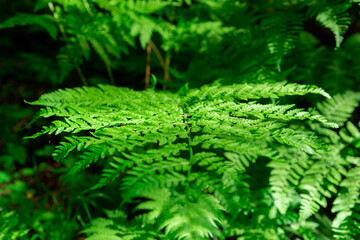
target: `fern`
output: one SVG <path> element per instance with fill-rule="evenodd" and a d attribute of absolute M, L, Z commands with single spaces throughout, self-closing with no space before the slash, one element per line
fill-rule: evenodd
<path fill-rule="evenodd" d="M 300 219 L 305 219 L 309 217 L 315 213 L 319 210 L 321 205 L 324 209 L 327 205 L 327 201 L 326 198 L 331 198 L 333 194 L 336 194 L 337 192 L 336 186 L 338 186 L 342 179 L 343 175 L 345 175 L 347 171 L 346 169 L 349 164 L 342 158 L 338 149 L 332 149 L 332 151 L 324 156 L 323 159 L 317 161 L 313 163 L 309 169 L 305 172 L 305 176 L 302 180 L 300 184 L 299 188 L 307 193 L 302 195 L 300 215 Z M 316 178 L 316 184 L 313 183 Z"/>
<path fill-rule="evenodd" d="M 316 20 L 326 27 L 330 29 L 333 33 L 335 37 L 335 49 L 339 48 L 339 47 L 343 40 L 343 35 L 346 31 L 350 22 L 349 14 L 345 11 L 351 6 L 350 1 L 343 2 L 343 1 L 334 0 L 332 1 L 320 1 L 309 8 L 308 13 L 311 17 L 316 16 Z"/>
<path fill-rule="evenodd" d="M 357 236 L 355 230 L 348 230 L 355 226 L 357 220 L 350 218 L 351 210 L 348 208 L 354 208 L 354 198 L 359 193 L 355 183 L 353 190 L 347 190 L 345 186 L 339 191 L 338 186 L 342 186 L 348 182 L 347 176 L 352 176 L 356 170 L 351 166 L 358 163 L 357 156 L 357 140 L 360 135 L 359 130 L 349 121 L 345 127 L 341 129 L 339 135 L 331 130 L 324 128 L 317 123 L 310 123 L 310 125 L 315 131 L 324 136 L 324 140 L 329 143 L 329 151 L 323 152 L 320 159 L 309 156 L 296 152 L 282 151 L 281 158 L 288 158 L 292 159 L 297 158 L 293 162 L 274 160 L 268 165 L 273 168 L 270 179 L 271 190 L 275 205 L 282 214 L 286 214 L 288 208 L 290 204 L 289 197 L 292 194 L 298 194 L 288 188 L 297 189 L 300 202 L 299 220 L 303 221 L 310 217 L 319 211 L 321 207 L 326 208 L 332 198 L 336 197 L 332 209 L 333 212 L 339 212 L 336 218 L 332 223 L 336 238 L 343 239 L 353 239 L 350 237 Z M 354 110 L 358 105 L 358 94 L 351 92 L 344 94 L 335 95 L 334 102 L 326 101 L 318 105 L 321 112 L 330 119 L 342 125 L 351 115 Z M 344 99 L 349 99 L 348 104 L 342 107 Z M 334 114 L 333 109 L 338 109 L 339 116 Z M 343 194 L 348 191 L 351 191 L 353 195 Z M 353 149 L 349 148 L 349 144 L 354 145 Z M 347 208 L 345 202 L 351 205 Z M 349 233 L 354 232 L 355 236 Z"/>
<path fill-rule="evenodd" d="M 277 61 L 280 62 L 283 56 L 289 53 L 295 46 L 295 40 L 297 37 L 297 33 L 301 30 L 302 20 L 302 16 L 296 13 L 291 11 L 286 13 L 284 12 L 276 12 L 265 15 L 262 21 L 261 25 L 264 30 L 268 48 L 271 54 L 275 56 Z M 280 69 L 280 66 L 277 67 Z"/>
<path fill-rule="evenodd" d="M 37 137 L 42 134 L 51 134 L 70 133 L 66 140 L 59 145 L 54 153 L 55 159 L 60 160 L 76 149 L 82 153 L 81 160 L 74 164 L 70 172 L 74 173 L 85 168 L 101 159 L 109 159 L 109 167 L 104 170 L 102 179 L 94 188 L 103 186 L 120 178 L 124 201 L 129 202 L 138 197 L 152 198 L 156 191 L 168 191 L 169 207 L 163 207 L 164 202 L 147 201 L 138 205 L 138 209 L 145 209 L 151 211 L 145 215 L 149 221 L 157 219 L 156 224 L 159 230 L 164 229 L 167 237 L 174 239 L 203 239 L 222 235 L 219 227 L 224 221 L 225 212 L 231 213 L 239 200 L 227 198 L 235 189 L 228 183 L 236 183 L 240 187 L 246 185 L 237 179 L 238 174 L 243 172 L 260 157 L 271 159 L 277 159 L 277 151 L 271 146 L 275 143 L 287 145 L 311 154 L 324 147 L 312 134 L 304 130 L 299 131 L 291 127 L 288 123 L 308 119 L 332 127 L 337 127 L 319 115 L 313 115 L 300 109 L 294 109 L 294 105 L 261 104 L 255 100 L 271 97 L 276 98 L 288 95 L 303 95 L 307 93 L 316 93 L 329 97 L 325 92 L 318 88 L 293 84 L 277 83 L 279 84 L 240 84 L 229 86 L 206 86 L 198 90 L 191 90 L 182 97 L 177 94 L 148 91 L 138 92 L 123 88 L 101 85 L 97 88 L 89 87 L 62 90 L 44 95 L 32 104 L 46 106 L 38 114 L 43 117 L 56 117 L 52 124 L 33 136 Z M 144 196 L 144 189 L 154 189 Z M 200 192 L 215 192 L 214 196 Z M 246 191 L 241 190 L 246 198 Z"/>
<path fill-rule="evenodd" d="M 358 229 L 359 223 L 359 219 L 358 215 L 359 209 L 358 200 L 360 189 L 359 180 L 358 182 L 359 174 L 359 168 L 357 167 L 350 170 L 347 174 L 345 179 L 340 183 L 341 189 L 341 194 L 334 201 L 334 205 L 331 212 L 337 213 L 336 217 L 333 222 L 332 226 L 334 230 L 336 239 L 355 239 L 359 237 L 360 233 Z"/>
<path fill-rule="evenodd" d="M 340 135 L 344 141 L 349 144 L 353 145 L 354 149 L 355 150 L 351 150 L 347 153 L 346 160 L 351 164 L 355 166 L 349 169 L 345 177 L 339 185 L 341 187 L 340 192 L 336 199 L 334 201 L 332 209 L 331 209 L 333 213 L 337 213 L 332 225 L 335 235 L 335 239 L 357 239 L 360 235 L 358 228 L 359 224 L 359 216 L 358 218 L 359 206 L 358 199 L 360 192 L 360 186 L 358 181 L 359 171 L 358 162 L 353 160 L 357 159 L 358 152 L 352 152 L 359 148 L 358 141 L 359 143 L 360 131 L 350 122 L 348 122 L 345 129 L 344 127 Z"/>
<path fill-rule="evenodd" d="M 86 239 L 106 240 L 111 239 L 123 239 L 125 238 L 131 240 L 149 239 L 154 239 L 154 237 L 161 234 L 149 228 L 145 228 L 141 224 L 141 219 L 136 219 L 132 222 L 134 226 L 129 226 L 126 220 L 126 213 L 119 211 L 108 211 L 107 214 L 109 218 L 108 219 L 102 218 L 95 219 L 87 229 L 82 232 L 92 236 Z"/>
<path fill-rule="evenodd" d="M 329 120 L 336 123 L 340 126 L 344 126 L 343 125 L 351 116 L 354 110 L 354 108 L 358 106 L 360 101 L 360 97 L 359 93 L 349 91 L 343 94 L 338 94 L 333 97 L 333 101 L 332 102 L 328 101 L 318 104 L 317 107 L 320 112 L 324 116 Z"/>
<path fill-rule="evenodd" d="M 308 159 L 307 155 L 294 149 L 290 150 L 281 148 L 279 150 L 280 154 L 278 158 L 271 161 L 268 165 L 272 169 L 270 174 L 269 183 L 271 187 L 270 190 L 271 196 L 273 197 L 275 206 L 282 215 L 286 214 L 292 200 L 291 195 L 297 195 L 296 188 L 299 184 L 305 172 L 309 167 L 312 163 L 312 161 Z"/>
<path fill-rule="evenodd" d="M 53 39 L 57 39 L 58 31 L 57 27 L 52 17 L 48 15 L 40 15 L 30 14 L 18 13 L 17 15 L 5 21 L 0 24 L 0 30 L 6 28 L 11 28 L 15 26 L 36 25 L 37 25 L 45 29 Z"/>
<path fill-rule="evenodd" d="M 90 221 L 81 231 L 90 239 L 342 239 L 359 239 L 359 187 L 358 178 L 360 135 L 354 112 L 360 102 L 357 83 L 359 70 L 357 59 L 359 36 L 355 34 L 343 41 L 350 24 L 350 11 L 353 0 L 252 1 L 178 0 L 133 0 L 119 1 L 97 0 L 38 0 L 35 8 L 43 13 L 50 10 L 51 15 L 20 14 L 0 24 L 0 29 L 23 25 L 41 25 L 56 40 L 58 29 L 61 34 L 55 75 L 60 83 L 76 69 L 85 87 L 69 88 L 42 95 L 39 100 L 29 103 L 42 107 L 35 119 L 46 118 L 52 122 L 28 138 L 35 138 L 48 134 L 57 135 L 60 140 L 53 153 L 54 161 L 66 163 L 67 178 L 85 171 L 95 180 L 88 183 L 86 192 L 108 191 L 114 196 L 108 207 L 117 210 L 91 214 L 85 202 L 84 207 Z M 316 22 L 333 33 L 335 40 L 335 49 L 326 47 L 311 34 L 312 29 L 307 26 Z M 145 68 L 147 89 L 150 73 L 155 75 L 148 91 L 137 91 L 115 85 L 141 87 Z M 95 78 L 101 71 L 100 60 L 113 86 L 101 84 L 107 82 Z M 129 81 L 115 82 L 116 74 L 126 74 Z M 326 100 L 309 109 L 321 96 Z M 161 86 L 171 91 L 157 91 Z M 84 75 L 83 67 L 92 70 Z M 78 214 L 81 224 L 86 225 Z M 335 217 L 330 217 L 330 208 Z"/>

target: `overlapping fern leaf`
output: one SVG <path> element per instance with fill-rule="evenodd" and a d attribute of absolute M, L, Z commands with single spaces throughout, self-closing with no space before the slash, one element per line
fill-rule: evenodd
<path fill-rule="evenodd" d="M 330 1 L 319 1 L 315 3 L 309 7 L 308 12 L 309 16 L 313 17 L 324 26 L 332 31 L 335 37 L 335 48 L 338 49 L 343 40 L 343 35 L 346 31 L 350 23 L 350 19 L 349 14 L 347 11 L 351 6 L 352 1 L 346 1 L 332 0 Z"/>
<path fill-rule="evenodd" d="M 229 86 L 206 86 L 180 94 L 167 92 L 135 91 L 125 88 L 104 85 L 62 90 L 47 94 L 31 104 L 44 106 L 38 116 L 53 119 L 52 123 L 31 137 L 37 137 L 43 134 L 62 134 L 66 137 L 55 150 L 54 157 L 59 162 L 74 151 L 82 153 L 73 163 L 70 173 L 75 173 L 103 159 L 107 162 L 99 183 L 91 188 L 97 188 L 119 180 L 124 204 L 132 202 L 137 198 L 149 199 L 137 205 L 137 209 L 148 213 L 142 214 L 145 225 L 155 226 L 158 231 L 165 230 L 164 239 L 197 239 L 220 238 L 230 234 L 221 231 L 229 219 L 246 219 L 248 208 L 253 206 L 244 203 L 250 201 L 250 186 L 248 181 L 247 169 L 260 158 L 276 160 L 280 158 L 279 147 L 285 146 L 310 155 L 317 155 L 317 150 L 327 148 L 311 131 L 304 129 L 299 130 L 295 127 L 299 121 L 310 120 L 331 128 L 338 125 L 327 121 L 322 115 L 314 115 L 301 109 L 295 108 L 294 104 L 283 105 L 272 103 L 268 98 L 276 99 L 284 96 L 314 93 L 330 98 L 328 94 L 317 87 L 283 83 L 271 84 L 237 84 Z M 87 233 L 94 238 L 98 232 L 87 229 Z M 104 228 L 111 224 L 105 223 Z"/>
<path fill-rule="evenodd" d="M 347 122 L 346 127 L 344 127 L 340 133 L 341 138 L 349 147 L 344 150 L 344 157 L 351 167 L 348 170 L 344 178 L 339 185 L 340 189 L 339 193 L 333 203 L 332 212 L 337 214 L 332 225 L 334 233 L 336 239 L 356 239 L 360 237 L 360 233 L 359 229 L 360 223 L 359 213 L 360 209 L 359 200 L 360 193 L 359 170 L 359 166 L 360 130 L 355 125 L 350 122 Z"/>
<path fill-rule="evenodd" d="M 354 124 L 349 121 L 355 109 L 359 104 L 359 93 L 349 91 L 343 94 L 334 95 L 334 101 L 325 101 L 317 105 L 318 109 L 324 116 L 342 126 L 339 133 L 335 131 L 325 128 L 317 123 L 310 123 L 310 127 L 322 137 L 323 141 L 327 142 L 329 149 L 320 153 L 321 157 L 306 155 L 297 151 L 290 151 L 281 149 L 279 159 L 272 160 L 269 165 L 272 169 L 270 176 L 271 193 L 274 199 L 274 204 L 284 216 L 290 204 L 291 195 L 297 196 L 299 203 L 299 220 L 303 222 L 310 217 L 319 212 L 320 208 L 326 208 L 332 206 L 331 211 L 337 215 L 332 223 L 333 236 L 337 239 L 355 239 L 359 238 L 358 197 L 360 193 L 359 185 L 356 179 L 358 178 L 359 152 L 359 142 L 360 132 Z"/>

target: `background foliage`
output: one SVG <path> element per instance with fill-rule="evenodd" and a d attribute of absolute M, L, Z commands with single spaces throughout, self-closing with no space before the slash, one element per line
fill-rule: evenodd
<path fill-rule="evenodd" d="M 1 0 L 0 31 L 0 77 L 1 81 L 0 106 L 0 239 L 273 239 L 359 239 L 360 147 L 359 112 L 360 64 L 359 6 L 357 0 L 277 0 L 273 1 L 201 0 L 63 0 L 13 1 Z"/>

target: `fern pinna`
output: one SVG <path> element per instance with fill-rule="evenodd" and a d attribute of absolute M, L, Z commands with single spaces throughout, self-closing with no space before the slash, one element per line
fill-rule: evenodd
<path fill-rule="evenodd" d="M 44 95 L 32 104 L 43 106 L 38 117 L 53 118 L 52 124 L 31 137 L 33 138 L 45 134 L 63 134 L 65 139 L 56 149 L 53 155 L 58 162 L 77 151 L 82 154 L 72 162 L 71 175 L 103 160 L 106 164 L 101 179 L 92 189 L 98 188 L 113 182 L 120 182 L 121 205 L 119 210 L 108 212 L 108 219 L 96 219 L 84 232 L 92 239 L 108 239 L 109 235 L 116 239 L 223 239 L 236 236 L 240 239 L 283 239 L 294 230 L 285 228 L 289 224 L 296 224 L 299 220 L 292 211 L 288 215 L 286 209 L 279 203 L 282 194 L 292 206 L 297 198 L 297 184 L 289 184 L 287 190 L 276 184 L 281 179 L 288 183 L 285 175 L 272 173 L 268 184 L 269 170 L 263 163 L 274 164 L 285 160 L 284 165 L 298 160 L 288 156 L 290 152 L 304 157 L 294 164 L 305 165 L 312 159 L 319 159 L 321 151 L 328 148 L 323 141 L 315 136 L 312 129 L 300 127 L 299 122 L 306 121 L 324 127 L 336 128 L 337 124 L 329 122 L 321 115 L 310 113 L 291 104 L 280 104 L 276 102 L 287 96 L 304 95 L 308 93 L 319 94 L 331 98 L 326 92 L 316 87 L 281 82 L 269 84 L 237 84 L 225 86 L 214 84 L 191 90 L 184 88 L 178 93 L 147 91 L 136 91 L 126 88 L 104 85 L 61 90 Z M 129 220 L 121 209 L 126 203 L 137 203 L 134 214 Z M 258 172 L 254 172 L 253 165 L 265 166 Z M 275 220 L 276 216 L 287 220 Z M 300 222 L 303 215 L 300 211 Z"/>

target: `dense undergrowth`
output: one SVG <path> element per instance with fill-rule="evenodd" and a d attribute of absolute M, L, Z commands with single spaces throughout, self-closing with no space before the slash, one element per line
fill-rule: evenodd
<path fill-rule="evenodd" d="M 0 23 L 0 77 L 1 81 L 0 108 L 0 239 L 95 239 L 170 239 L 275 239 L 360 239 L 360 132 L 359 128 L 360 68 L 359 1 L 353 0 L 283 0 L 249 1 L 223 0 L 61 0 L 13 1 L 1 0 Z"/>

